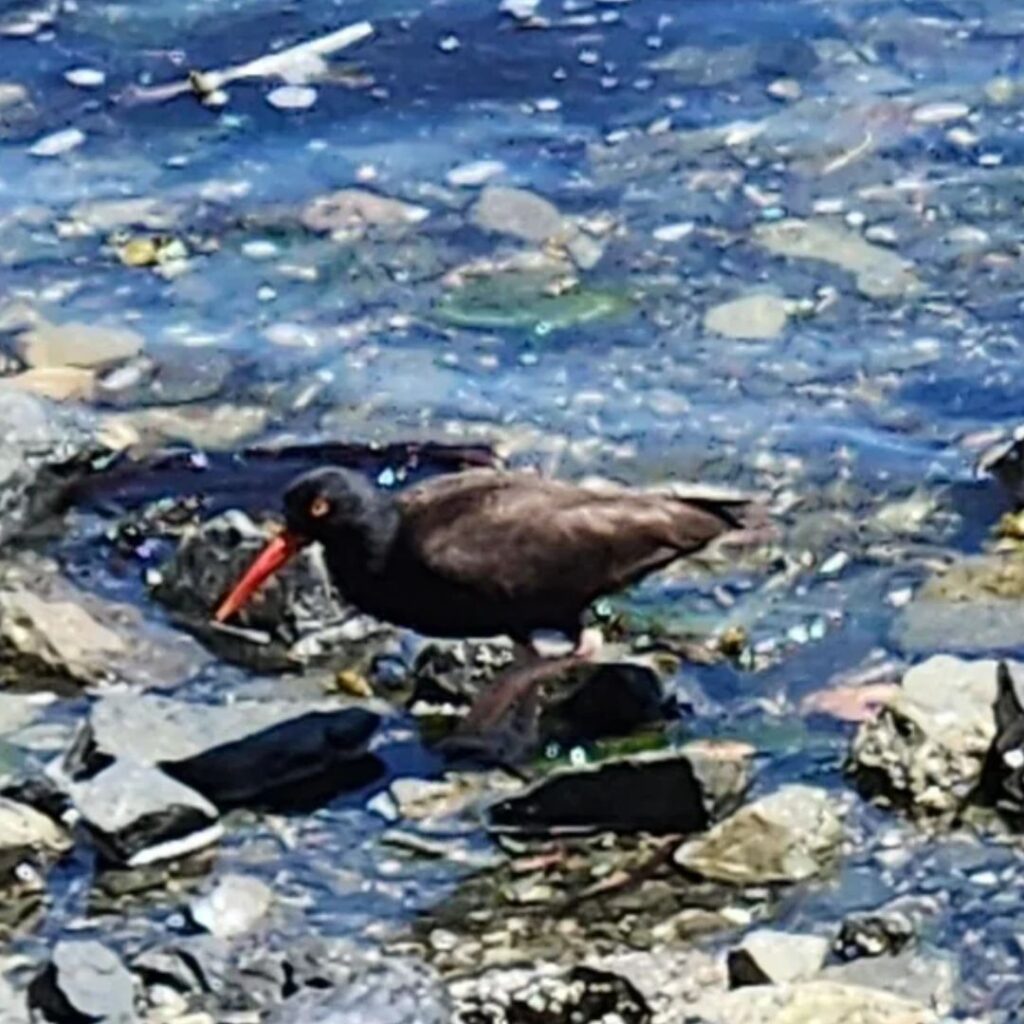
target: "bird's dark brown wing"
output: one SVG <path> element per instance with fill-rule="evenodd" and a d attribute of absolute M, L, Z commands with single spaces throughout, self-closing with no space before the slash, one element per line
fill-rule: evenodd
<path fill-rule="evenodd" d="M 695 552 L 737 523 L 723 507 L 720 511 L 710 501 L 696 505 L 669 495 L 641 493 L 615 487 L 594 489 L 520 473 L 478 470 L 432 480 L 400 495 L 405 538 L 425 566 L 436 575 L 499 600 L 534 602 L 543 607 L 582 608 L 599 595 L 614 592 L 682 555 Z"/>

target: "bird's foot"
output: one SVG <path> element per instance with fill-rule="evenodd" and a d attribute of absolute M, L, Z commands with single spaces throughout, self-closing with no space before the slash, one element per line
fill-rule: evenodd
<path fill-rule="evenodd" d="M 589 628 L 581 631 L 575 643 L 561 635 L 552 636 L 536 633 L 530 637 L 530 646 L 535 657 L 547 660 L 570 658 L 578 660 L 591 660 L 599 655 L 604 645 L 604 636 L 598 628 Z"/>
<path fill-rule="evenodd" d="M 595 660 L 600 654 L 604 647 L 604 637 L 601 631 L 595 626 L 582 631 L 573 652 L 573 657 L 585 661 Z"/>

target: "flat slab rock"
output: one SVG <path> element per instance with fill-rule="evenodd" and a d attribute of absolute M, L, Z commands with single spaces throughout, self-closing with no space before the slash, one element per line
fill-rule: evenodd
<path fill-rule="evenodd" d="M 29 988 L 29 1002 L 32 1007 L 41 1011 L 48 1020 L 70 1024 L 88 1021 L 94 1024 L 135 1024 L 137 1018 L 134 1009 L 134 983 L 131 975 L 119 958 L 105 946 L 95 941 L 60 941 L 54 948 L 49 963 Z"/>
<path fill-rule="evenodd" d="M 843 839 L 843 824 L 835 809 L 835 797 L 824 790 L 802 785 L 787 785 L 766 796 L 743 807 L 716 825 L 706 834 L 686 842 L 675 852 L 674 859 L 678 865 L 708 880 L 739 885 L 756 885 L 799 882 L 819 874 L 831 863 Z"/>
<path fill-rule="evenodd" d="M 77 476 L 85 473 L 90 460 L 110 453 L 97 436 L 93 421 L 84 414 L 60 407 L 15 388 L 0 383 L 0 502 L 0 544 L 4 544 L 58 509 L 62 492 Z"/>
<path fill-rule="evenodd" d="M 145 620 L 136 608 L 85 592 L 61 575 L 56 565 L 48 559 L 25 555 L 0 568 L 0 655 L 13 670 L 90 685 L 116 681 L 130 682 L 135 687 L 155 685 L 169 686 L 190 678 L 212 660 L 202 647 L 186 635 Z"/>
<path fill-rule="evenodd" d="M 805 983 L 741 988 L 731 992 L 707 997 L 689 1008 L 688 1020 L 698 1021 L 702 1024 L 855 1024 L 937 1024 L 939 1018 L 931 1009 L 915 1002 L 867 988 L 824 981 L 810 981 Z"/>
<path fill-rule="evenodd" d="M 63 763 L 63 772 L 73 780 L 84 778 L 113 761 L 124 760 L 156 766 L 221 806 L 239 803 L 316 775 L 362 754 L 381 719 L 384 708 L 368 702 L 339 707 L 338 703 L 303 701 L 242 701 L 218 705 L 191 703 L 149 695 L 117 694 L 98 699 Z"/>
<path fill-rule="evenodd" d="M 217 842 L 223 834 L 216 807 L 201 795 L 152 766 L 120 759 L 91 778 L 70 786 L 71 798 L 104 858 L 112 864 L 138 867 L 190 854 Z"/>
<path fill-rule="evenodd" d="M 947 815 L 960 809 L 979 781 L 986 756 L 996 734 L 997 660 L 967 660 L 940 654 L 909 669 L 903 677 L 901 688 L 874 719 L 861 726 L 852 745 L 848 768 L 870 794 L 881 795 L 916 815 Z"/>
<path fill-rule="evenodd" d="M 677 751 L 652 753 L 602 762 L 594 766 L 557 770 L 524 791 L 495 803 L 490 809 L 487 822 L 492 830 L 526 833 L 605 830 L 666 834 L 702 832 L 723 813 L 738 804 L 750 780 L 750 759 L 744 756 L 719 756 L 716 744 L 698 743 Z M 731 743 L 721 749 L 736 752 Z"/>

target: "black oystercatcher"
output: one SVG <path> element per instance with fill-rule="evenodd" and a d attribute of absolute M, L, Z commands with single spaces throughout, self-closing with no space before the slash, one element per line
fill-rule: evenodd
<path fill-rule="evenodd" d="M 320 542 L 334 583 L 349 603 L 380 619 L 435 637 L 483 637 L 506 635 L 526 646 L 541 632 L 562 632 L 580 649 L 583 613 L 595 599 L 619 590 L 678 559 L 701 550 L 720 535 L 745 527 L 751 507 L 748 499 L 689 496 L 606 485 L 586 486 L 546 479 L 532 473 L 477 469 L 441 476 L 394 494 L 378 489 L 364 477 L 340 468 L 324 468 L 299 477 L 284 497 L 285 531 L 273 538 L 215 613 L 224 622 L 239 610 L 264 581 L 307 543 Z"/>

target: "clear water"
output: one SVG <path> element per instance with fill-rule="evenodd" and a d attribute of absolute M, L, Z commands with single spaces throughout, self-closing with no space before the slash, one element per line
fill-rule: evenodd
<path fill-rule="evenodd" d="M 775 593 L 757 590 L 765 574 L 736 573 L 730 585 L 756 588 L 735 614 L 784 656 L 757 675 L 722 669 L 695 672 L 713 717 L 695 730 L 762 728 L 757 699 L 781 700 L 791 721 L 797 700 L 886 641 L 894 611 L 884 596 L 921 578 L 927 556 L 980 545 L 1000 500 L 972 479 L 973 433 L 1013 425 L 1021 413 L 1019 324 L 1024 282 L 1019 257 L 1023 91 L 994 103 L 985 86 L 998 76 L 1020 76 L 1024 4 L 1009 0 L 911 2 L 826 0 L 540 1 L 537 27 L 525 27 L 491 0 L 428 3 L 228 0 L 168 4 L 84 2 L 5 5 L 0 30 L 41 22 L 35 33 L 0 35 L 4 78 L 28 89 L 32 107 L 0 111 L 0 294 L 27 299 L 55 319 L 130 324 L 160 358 L 226 353 L 232 363 L 215 400 L 269 408 L 264 436 L 517 439 L 517 459 L 639 480 L 674 474 L 790 491 L 805 498 L 787 525 L 808 530 L 793 550 L 851 551 L 854 561 L 836 582 L 814 577 Z M 555 330 L 454 328 L 436 315 L 445 273 L 473 259 L 514 251 L 518 243 L 474 230 L 465 216 L 479 190 L 445 184 L 452 168 L 484 159 L 503 164 L 496 181 L 541 193 L 568 215 L 613 222 L 600 263 L 580 274 L 584 286 L 630 297 L 625 314 Z M 378 914 L 401 921 L 454 880 L 439 864 L 348 894 L 333 873 L 352 862 L 374 879 L 373 819 L 344 801 L 296 824 L 300 841 L 267 857 L 265 871 L 283 870 L 316 895 L 316 926 L 357 933 Z M 317 83 L 317 103 L 308 112 L 276 111 L 265 99 L 275 80 L 232 83 L 227 107 L 208 110 L 189 96 L 158 104 L 133 102 L 132 89 L 243 61 L 367 17 L 376 35 L 336 59 L 351 69 L 348 84 Z M 861 293 L 852 273 L 820 260 L 779 258 L 752 241 L 762 226 L 786 217 L 819 218 L 913 262 L 918 292 L 879 301 Z M 103 230 L 82 238 L 58 229 L 82 202 L 148 196 L 174 209 L 167 231 L 192 249 L 188 272 L 172 280 L 120 263 Z M 397 239 L 373 235 L 346 247 L 298 228 L 295 211 L 319 193 L 359 184 L 429 209 L 421 226 Z M 990 926 L 983 902 L 958 893 L 942 913 L 937 943 L 964 951 L 965 1007 L 1016 1006 L 1021 985 L 988 987 L 989 973 L 1019 969 L 1019 949 L 1002 932 L 984 949 L 968 941 Z M 762 289 L 803 305 L 778 338 L 758 342 L 715 336 L 702 325 L 708 307 Z M 855 522 L 914 494 L 936 500 L 940 511 L 890 538 L 903 557 L 872 558 L 856 528 L 826 526 L 836 508 Z M 813 722 L 765 763 L 765 780 L 804 777 L 825 753 L 827 783 L 836 785 L 845 732 Z M 635 594 L 634 607 L 660 610 L 685 594 L 692 612 L 724 619 L 709 591 L 660 581 Z M 81 909 L 83 864 L 64 869 L 70 884 L 39 936 L 64 928 Z M 29 154 L 36 139 L 72 126 L 86 133 L 83 145 L 51 160 Z M 895 887 L 954 876 L 926 846 Z M 258 863 L 268 847 L 242 832 L 220 862 Z M 836 911 L 824 894 L 801 895 L 793 916 L 827 921 Z M 106 83 L 87 91 L 62 78 L 75 66 L 103 69 Z M 287 348 L 267 339 L 286 323 L 316 343 Z M 279 248 L 266 262 L 245 255 L 244 243 L 270 239 Z M 777 99 L 769 85 L 788 75 L 799 83 L 800 99 Z M 142 586 L 110 580 L 101 585 L 145 603 Z M 925 104 L 965 104 L 967 111 L 914 117 Z M 666 59 L 684 45 L 705 51 L 697 73 L 690 58 Z M 861 808 L 865 833 L 896 824 Z M 855 888 L 864 843 L 837 889 Z M 657 229 L 684 223 L 693 227 L 670 241 Z M 142 901 L 139 921 L 158 921 L 162 912 Z M 288 267 L 316 268 L 316 280 L 301 280 Z M 824 621 L 823 639 L 799 631 Z M 201 684 L 228 687 L 234 675 Z"/>

